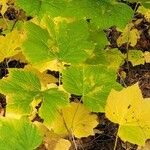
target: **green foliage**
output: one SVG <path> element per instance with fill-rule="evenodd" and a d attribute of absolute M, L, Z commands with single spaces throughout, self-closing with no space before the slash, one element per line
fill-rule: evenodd
<path fill-rule="evenodd" d="M 7 110 L 12 111 L 23 113 L 27 113 L 31 112 L 31 105 L 30 105 L 33 99 L 40 93 L 41 87 L 40 82 L 36 75 L 34 73 L 20 70 L 12 70 L 10 74 L 10 78 L 9 79 L 7 78 L 3 80 L 0 81 L 0 91 L 8 96 L 8 103 Z"/>
<path fill-rule="evenodd" d="M 42 16 L 46 13 L 47 13 L 52 16 L 60 16 L 60 15 L 63 11 L 65 7 L 66 2 L 64 1 L 66 0 L 42 0 L 44 1 L 39 0 L 35 0 L 32 2 L 32 6 L 31 3 L 31 1 L 29 0 L 23 1 L 25 0 L 16 0 L 17 5 L 21 8 L 25 10 L 28 15 L 35 15 L 33 16 L 37 15 Z"/>
<path fill-rule="evenodd" d="M 30 114 L 33 110 L 32 106 L 31 104 L 33 100 L 39 100 L 43 103 L 42 104 L 40 111 L 41 115 L 45 121 L 45 123 L 51 123 L 52 120 L 56 117 L 57 113 L 57 109 L 60 108 L 65 105 L 68 104 L 68 95 L 62 91 L 57 90 L 59 89 L 54 89 L 52 88 L 48 90 L 42 91 L 40 82 L 38 78 L 33 72 L 29 71 L 12 70 L 9 78 L 0 81 L 0 91 L 8 96 L 8 101 L 7 112 L 10 113 L 15 112 L 19 114 Z"/>
<path fill-rule="evenodd" d="M 40 27 L 32 23 L 28 23 L 26 28 L 28 33 L 27 35 L 28 37 L 26 41 L 24 43 L 24 53 L 27 58 L 31 62 L 35 64 L 50 61 L 55 59 L 61 62 L 74 63 L 80 63 L 84 61 L 92 52 L 94 46 L 92 42 L 88 40 L 89 36 L 88 27 L 86 23 L 84 22 L 75 22 L 67 24 L 68 23 L 64 22 L 60 23 L 59 27 L 53 24 L 53 29 L 48 26 L 47 25 L 47 30 Z"/>
<path fill-rule="evenodd" d="M 43 142 L 48 148 L 53 150 L 65 148 L 61 142 L 61 140 L 66 146 L 69 150 L 70 142 L 61 138 L 67 135 L 70 139 L 74 139 L 73 135 L 78 138 L 95 134 L 93 129 L 98 123 L 96 115 L 90 112 L 105 112 L 108 119 L 115 123 L 119 124 L 118 135 L 122 140 L 140 145 L 144 145 L 145 140 L 150 138 L 149 131 L 150 122 L 148 118 L 150 114 L 150 103 L 143 100 L 141 92 L 137 86 L 129 87 L 119 92 L 122 88 L 120 84 L 116 81 L 119 67 L 126 61 L 130 61 L 134 65 L 144 63 L 144 59 L 141 51 L 129 51 L 130 46 L 135 47 L 142 34 L 135 28 L 135 24 L 131 22 L 135 12 L 127 5 L 116 0 L 32 0 L 15 0 L 15 4 L 12 7 L 16 9 L 16 19 L 9 21 L 3 16 L 2 21 L 0 25 L 0 39 L 1 43 L 0 48 L 0 60 L 8 61 L 5 68 L 7 68 L 10 60 L 16 59 L 28 64 L 26 69 L 9 69 L 9 76 L 0 80 L 0 92 L 6 95 L 7 100 L 6 113 L 6 118 L 0 118 L 0 149 L 5 150 L 32 150 L 37 148 Z M 127 45 L 127 54 L 123 54 L 117 49 L 108 48 L 109 42 L 104 31 L 113 26 L 116 26 L 118 30 L 124 31 L 117 40 L 118 48 L 124 44 Z M 23 116 L 30 118 L 30 120 L 43 119 L 43 125 L 38 128 L 28 120 L 23 118 L 18 120 L 12 118 L 8 118 L 8 116 L 19 118 Z M 76 96 L 81 96 L 81 101 L 84 104 L 69 103 L 69 97 L 73 94 Z M 2 16 L 9 7 L 7 0 L 3 0 L 0 4 L 3 6 L 1 10 Z M 148 0 L 138 0 L 142 5 L 149 7 L 150 4 Z M 49 133 L 47 130 L 53 128 L 54 132 Z M 51 76 L 47 73 L 47 69 L 51 72 Z M 27 21 L 30 15 L 33 19 Z M 85 125 L 88 119 L 89 124 Z M 130 2 L 135 2 L 135 0 L 130 0 Z M 54 70 L 58 70 L 58 72 L 52 72 Z M 4 22 L 7 27 L 2 25 Z M 148 55 L 146 59 L 148 62 Z M 37 71 L 34 67 L 38 68 Z M 82 121 L 83 116 L 85 117 Z"/>
<path fill-rule="evenodd" d="M 67 94 L 62 91 L 57 90 L 59 89 L 53 88 L 48 90 L 44 92 L 43 93 L 43 102 L 39 111 L 39 115 L 43 118 L 44 118 L 45 122 L 44 123 L 48 125 L 56 118 L 58 113 L 58 109 L 59 109 L 68 104 L 68 94 Z"/>
<path fill-rule="evenodd" d="M 38 130 L 36 126 L 29 122 L 27 119 L 23 118 L 18 120 L 16 119 L 4 118 L 0 118 L 0 149 L 3 150 L 32 150 L 37 148 L 42 142 L 42 136 Z"/>
<path fill-rule="evenodd" d="M 124 27 L 132 17 L 133 13 L 132 9 L 127 6 L 127 5 L 115 2 L 108 0 L 100 0 L 102 1 L 96 0 L 73 0 L 69 1 L 61 0 L 46 0 L 42 1 L 38 0 L 34 0 L 34 7 L 31 6 L 29 0 L 26 1 L 22 0 L 17 0 L 17 2 L 18 6 L 24 9 L 28 14 L 33 15 L 43 15 L 46 13 L 52 17 L 62 16 L 63 17 L 74 17 L 79 20 L 84 19 L 91 19 L 92 24 L 93 23 L 100 28 L 104 29 L 109 27 L 113 25 L 116 25 L 120 27 Z M 106 20 L 107 17 L 107 22 Z"/>
<path fill-rule="evenodd" d="M 118 89 L 120 87 L 118 83 L 114 82 L 116 79 L 115 75 L 116 73 L 112 70 L 105 67 L 107 66 L 98 65 L 92 66 L 94 65 L 85 65 L 83 66 L 72 66 L 67 69 L 63 71 L 63 85 L 66 91 L 72 94 L 82 96 L 82 98 L 84 105 L 92 111 L 97 112 L 104 112 L 105 105 L 106 103 L 107 97 L 109 93 L 112 88 Z"/>

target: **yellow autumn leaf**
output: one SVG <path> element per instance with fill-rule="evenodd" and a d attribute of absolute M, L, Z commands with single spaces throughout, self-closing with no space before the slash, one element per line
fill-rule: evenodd
<path fill-rule="evenodd" d="M 150 118 L 149 120 L 150 112 L 150 101 L 144 100 L 142 96 L 141 92 L 137 84 L 134 85 L 124 89 L 123 90 L 118 92 L 119 91 L 112 90 L 109 95 L 108 98 L 105 111 L 106 113 L 106 117 L 113 122 L 119 124 L 118 135 L 122 140 L 131 142 L 132 143 L 139 145 L 144 145 L 146 139 L 150 138 Z"/>
<path fill-rule="evenodd" d="M 3 15 L 6 11 L 8 6 L 7 5 L 7 1 L 9 0 L 1 0 L 0 3 L 1 7 L 1 11 L 0 11 L 2 14 Z"/>
<path fill-rule="evenodd" d="M 97 117 L 95 114 L 91 114 L 91 112 L 90 111 L 86 109 L 84 105 L 79 103 L 71 103 L 71 105 L 64 108 L 62 110 L 60 114 L 57 118 L 53 123 L 51 127 L 54 131 L 56 133 L 62 136 L 67 136 L 65 135 L 73 134 L 76 138 L 86 137 L 90 135 L 94 135 L 93 127 L 94 129 L 98 124 Z"/>
<path fill-rule="evenodd" d="M 19 53 L 21 49 L 21 47 L 20 49 L 23 39 L 23 34 L 20 32 L 15 30 L 9 33 L 5 36 L 0 36 L 0 60 L 1 61 L 5 58 L 11 57 Z"/>
<path fill-rule="evenodd" d="M 150 63 L 150 52 L 146 51 L 144 54 L 144 58 L 146 63 Z"/>
<path fill-rule="evenodd" d="M 28 65 L 24 67 L 26 68 L 24 69 L 29 70 L 33 72 L 37 75 L 41 82 L 41 85 L 43 90 L 49 88 L 49 84 L 56 84 L 57 81 L 58 83 L 58 79 L 53 76 L 54 75 L 48 74 L 45 72 L 47 71 L 41 72 L 35 68 L 31 65 Z"/>
<path fill-rule="evenodd" d="M 141 5 L 138 9 L 138 13 L 139 13 L 143 14 L 145 19 L 146 19 L 147 22 L 150 22 L 150 9 L 148 9 L 142 6 Z"/>
<path fill-rule="evenodd" d="M 48 150 L 69 150 L 70 146 L 71 146 L 71 142 L 67 140 L 62 138 L 58 135 L 51 131 L 47 131 L 45 135 L 44 141 L 45 145 Z"/>
<path fill-rule="evenodd" d="M 134 25 L 135 24 L 131 23 L 129 24 L 125 27 L 125 28 L 123 32 L 117 40 L 117 45 L 120 46 L 125 43 L 129 43 L 130 45 L 130 46 L 134 47 L 137 43 L 137 41 L 140 37 L 140 34 L 138 30 L 134 28 L 133 29 Z"/>
<path fill-rule="evenodd" d="M 139 50 L 130 50 L 128 53 L 128 60 L 131 61 L 133 66 L 141 64 L 144 64 L 145 62 L 144 55 L 143 57 L 143 52 Z M 124 55 L 124 59 L 126 59 L 126 55 Z"/>
<path fill-rule="evenodd" d="M 37 126 L 40 132 L 44 136 L 43 143 L 47 149 L 48 150 L 69 150 L 70 146 L 71 146 L 71 142 L 67 140 L 62 138 L 58 135 L 52 131 L 50 130 L 45 126 L 41 123 L 37 122 L 33 123 Z"/>

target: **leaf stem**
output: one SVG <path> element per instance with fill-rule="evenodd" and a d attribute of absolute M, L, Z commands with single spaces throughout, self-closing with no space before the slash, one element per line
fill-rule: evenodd
<path fill-rule="evenodd" d="M 115 141 L 114 148 L 113 150 L 116 150 L 118 141 L 118 135 L 117 133 Z"/>

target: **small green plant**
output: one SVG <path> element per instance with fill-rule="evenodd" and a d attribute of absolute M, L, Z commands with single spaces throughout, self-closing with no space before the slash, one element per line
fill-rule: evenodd
<path fill-rule="evenodd" d="M 116 144 L 118 136 L 123 140 L 139 145 L 144 145 L 146 140 L 150 138 L 150 121 L 148 118 L 150 114 L 150 102 L 143 99 L 141 92 L 137 84 L 132 86 L 124 88 L 116 80 L 118 75 L 124 81 L 124 76 L 119 73 L 119 67 L 126 62 L 132 62 L 133 65 L 142 64 L 148 61 L 148 57 L 142 57 L 143 52 L 135 51 L 130 51 L 129 48 L 135 46 L 141 33 L 133 27 L 132 20 L 136 10 L 132 10 L 127 4 L 113 0 L 32 0 L 20 0 L 10 1 L 4 0 L 0 2 L 1 6 L 1 12 L 0 27 L 2 30 L 0 37 L 0 61 L 5 60 L 7 64 L 12 60 L 18 60 L 26 65 L 20 69 L 14 68 L 8 68 L 9 74 L 0 80 L 0 92 L 5 95 L 7 103 L 5 117 L 0 117 L 0 150 L 30 150 L 37 149 L 43 144 L 47 145 L 47 150 L 67 150 L 72 145 L 74 145 L 74 149 L 78 149 L 74 138 L 86 137 L 90 135 L 94 135 L 93 129 L 98 125 L 98 121 L 96 113 L 106 113 L 106 117 L 113 122 L 119 124 L 118 135 L 117 133 Z M 122 33 L 117 40 L 118 47 L 127 42 L 127 54 L 121 53 L 117 48 L 106 48 L 109 42 L 104 31 L 112 26 L 116 26 Z M 131 1 L 129 2 L 136 2 L 146 7 L 150 5 L 149 1 Z M 78 103 L 70 102 L 71 95 L 75 95 L 79 97 Z M 14 16 L 7 16 L 15 19 L 9 19 L 5 17 L 8 13 L 8 10 L 15 10 Z M 49 70 L 58 73 L 57 77 L 46 74 Z M 42 120 L 39 124 L 35 121 L 37 116 Z M 64 139 L 68 136 L 68 140 Z M 114 149 L 117 149 L 115 144 Z"/>

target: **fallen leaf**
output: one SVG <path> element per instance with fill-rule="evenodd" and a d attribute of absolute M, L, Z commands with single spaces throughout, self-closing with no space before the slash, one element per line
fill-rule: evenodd
<path fill-rule="evenodd" d="M 86 137 L 90 135 L 94 135 L 94 131 L 93 128 L 95 128 L 98 124 L 97 117 L 95 114 L 91 114 L 91 112 L 90 111 L 86 109 L 84 105 L 79 103 L 71 103 L 71 105 L 67 107 L 64 107 L 60 113 L 60 114 L 57 118 L 53 123 L 51 127 L 54 131 L 56 133 L 59 135 L 64 136 L 72 134 L 77 138 Z"/>
<path fill-rule="evenodd" d="M 142 96 L 141 92 L 137 84 L 134 85 L 124 89 L 121 91 L 120 92 L 113 90 L 109 94 L 106 106 L 106 117 L 113 122 L 119 124 L 118 135 L 123 141 L 128 141 L 135 144 L 140 145 L 144 145 L 146 140 L 149 138 L 150 138 L 150 122 L 149 118 L 150 114 L 150 101 L 144 100 Z"/>

